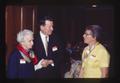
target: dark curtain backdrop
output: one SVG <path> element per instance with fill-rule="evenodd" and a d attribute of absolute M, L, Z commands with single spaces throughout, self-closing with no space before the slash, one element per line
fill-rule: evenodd
<path fill-rule="evenodd" d="M 70 5 L 63 6 L 65 5 L 61 6 L 48 5 L 46 6 L 38 6 L 38 12 L 37 10 L 38 14 L 37 12 L 38 18 L 38 23 L 40 18 L 41 17 L 46 15 L 51 16 L 54 18 L 54 28 L 55 33 L 57 33 L 62 39 L 62 40 L 66 42 L 67 41 L 71 41 L 73 43 L 79 42 L 83 41 L 82 36 L 83 35 L 85 26 L 91 24 L 97 24 L 104 28 L 105 35 L 103 39 L 106 41 L 114 42 L 113 41 L 113 29 L 114 27 L 113 8 L 112 6 L 103 6 L 99 5 L 95 8 L 91 6 L 68 6 Z"/>

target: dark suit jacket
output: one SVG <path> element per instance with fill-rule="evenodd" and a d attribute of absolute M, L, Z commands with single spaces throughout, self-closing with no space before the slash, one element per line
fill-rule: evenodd
<path fill-rule="evenodd" d="M 42 58 L 45 59 L 52 59 L 54 61 L 54 65 L 56 66 L 52 67 L 50 64 L 47 68 L 43 68 L 36 71 L 36 76 L 40 78 L 59 78 L 60 76 L 61 70 L 60 72 L 62 61 L 62 55 L 63 57 L 62 52 L 62 48 L 59 41 L 58 41 L 57 37 L 52 35 L 49 37 L 48 50 L 48 56 L 46 56 L 45 50 L 41 39 L 40 34 L 36 34 L 38 35 L 35 35 L 34 40 L 34 44 L 33 48 L 35 53 L 38 58 L 39 62 Z M 54 48 L 57 48 L 55 51 Z"/>
<path fill-rule="evenodd" d="M 10 57 L 8 61 L 7 68 L 7 77 L 11 79 L 12 78 L 30 78 L 34 77 L 34 66 L 31 61 L 31 63 L 26 62 L 25 64 L 23 60 L 23 62 L 21 61 L 23 58 L 18 50 L 19 49 L 15 49 L 10 56 Z"/>

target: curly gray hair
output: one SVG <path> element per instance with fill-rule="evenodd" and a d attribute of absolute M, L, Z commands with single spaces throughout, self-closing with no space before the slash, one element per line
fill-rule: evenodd
<path fill-rule="evenodd" d="M 25 29 L 21 31 L 17 34 L 17 42 L 20 43 L 24 41 L 24 37 L 27 35 L 29 35 L 33 36 L 33 32 L 31 30 Z"/>

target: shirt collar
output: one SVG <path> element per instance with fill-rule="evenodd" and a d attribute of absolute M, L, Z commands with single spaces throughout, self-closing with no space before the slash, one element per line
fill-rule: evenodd
<path fill-rule="evenodd" d="M 40 30 L 40 35 L 42 39 L 46 39 L 44 38 L 48 35 L 46 35 L 42 32 Z M 49 41 L 49 36 L 46 38 L 48 38 L 47 41 Z"/>

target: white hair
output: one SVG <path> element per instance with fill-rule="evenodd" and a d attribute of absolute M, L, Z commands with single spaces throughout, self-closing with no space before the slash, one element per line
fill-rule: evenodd
<path fill-rule="evenodd" d="M 24 41 L 24 37 L 27 35 L 32 35 L 33 37 L 33 32 L 31 30 L 25 29 L 21 31 L 17 34 L 17 42 L 20 43 Z"/>

